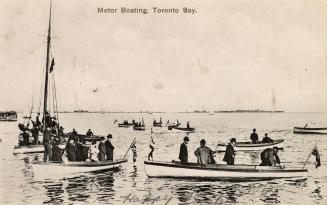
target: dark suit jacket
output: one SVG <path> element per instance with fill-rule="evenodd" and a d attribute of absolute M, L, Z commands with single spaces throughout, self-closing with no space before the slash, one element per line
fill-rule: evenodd
<path fill-rule="evenodd" d="M 232 145 L 229 143 L 226 148 L 226 151 L 224 156 L 223 161 L 227 162 L 229 164 L 234 164 L 234 161 L 235 151 Z"/>
<path fill-rule="evenodd" d="M 187 145 L 186 147 L 185 143 L 182 143 L 180 147 L 179 160 L 180 158 L 181 162 L 186 163 L 188 162 L 188 154 Z"/>

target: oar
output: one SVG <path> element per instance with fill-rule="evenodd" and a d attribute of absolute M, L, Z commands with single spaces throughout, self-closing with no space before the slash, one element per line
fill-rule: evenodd
<path fill-rule="evenodd" d="M 136 137 L 135 137 L 132 142 L 125 154 L 123 158 L 123 161 L 125 159 L 131 147 L 136 139 Z"/>

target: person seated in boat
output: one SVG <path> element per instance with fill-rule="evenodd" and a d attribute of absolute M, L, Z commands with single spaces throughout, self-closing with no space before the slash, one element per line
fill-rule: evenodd
<path fill-rule="evenodd" d="M 224 161 L 228 164 L 226 165 L 234 165 L 235 151 L 234 146 L 235 148 L 236 143 L 236 139 L 234 138 L 232 138 L 226 148 L 225 154 L 223 160 Z"/>
<path fill-rule="evenodd" d="M 272 143 L 273 141 L 269 136 L 268 138 L 268 133 L 265 133 L 265 135 L 262 140 L 261 142 L 264 143 Z"/>
<path fill-rule="evenodd" d="M 253 134 L 252 132 L 250 138 L 252 142 L 252 143 L 257 144 L 258 142 L 258 133 L 257 135 L 256 130 L 254 127 L 253 132 Z"/>
<path fill-rule="evenodd" d="M 35 125 L 37 124 L 33 124 L 33 127 L 31 131 L 33 139 L 34 139 L 33 142 L 34 145 L 37 145 L 39 142 L 39 130 L 37 126 Z"/>
<path fill-rule="evenodd" d="M 157 123 L 155 119 L 154 118 L 153 124 L 156 124 Z"/>
<path fill-rule="evenodd" d="M 89 149 L 88 151 L 89 159 L 92 161 L 98 162 L 99 161 L 98 158 L 99 150 L 96 144 L 96 140 L 94 140 L 93 139 L 92 144 Z"/>
<path fill-rule="evenodd" d="M 272 148 L 267 148 L 263 151 L 262 151 L 260 155 L 261 161 L 261 166 L 273 166 L 280 165 L 280 159 L 278 155 L 278 150 L 282 150 L 282 148 L 277 148 L 279 147 L 275 146 Z"/>
<path fill-rule="evenodd" d="M 179 158 L 182 164 L 183 163 L 188 163 L 188 152 L 187 145 L 190 140 L 189 141 L 189 137 L 185 136 L 183 140 L 183 142 L 180 146 Z"/>
<path fill-rule="evenodd" d="M 187 123 L 187 128 L 190 128 L 189 121 Z"/>
<path fill-rule="evenodd" d="M 105 155 L 106 157 L 106 149 L 104 141 L 105 141 L 105 138 L 103 138 L 100 142 L 98 146 L 99 152 L 99 156 L 98 154 L 99 161 L 104 161 L 106 160 Z"/>
<path fill-rule="evenodd" d="M 93 136 L 93 132 L 90 130 L 92 129 L 88 129 L 87 134 L 86 132 L 86 136 L 90 137 Z"/>
<path fill-rule="evenodd" d="M 76 154 L 76 161 L 84 161 L 87 159 L 84 156 L 83 151 L 84 147 L 82 143 L 83 140 L 80 137 L 77 142 L 75 144 L 76 149 L 75 152 L 76 150 L 75 156 Z"/>
<path fill-rule="evenodd" d="M 75 129 L 74 127 L 72 131 L 70 134 L 69 140 L 73 139 L 74 140 L 78 139 L 78 134 L 76 130 Z"/>
<path fill-rule="evenodd" d="M 67 156 L 69 161 L 76 161 L 76 145 L 75 147 L 74 140 L 72 139 L 67 143 L 66 148 Z"/>
<path fill-rule="evenodd" d="M 200 142 L 200 146 L 194 153 L 197 157 L 197 163 L 202 164 L 215 164 L 215 159 L 214 161 L 213 154 L 216 153 L 212 151 L 209 147 L 205 146 L 206 142 L 203 138 Z"/>
<path fill-rule="evenodd" d="M 113 161 L 113 156 L 114 152 L 113 154 L 114 147 L 111 142 L 112 138 L 112 135 L 110 134 L 108 134 L 107 139 L 105 142 L 106 158 L 106 160 L 111 161 Z"/>

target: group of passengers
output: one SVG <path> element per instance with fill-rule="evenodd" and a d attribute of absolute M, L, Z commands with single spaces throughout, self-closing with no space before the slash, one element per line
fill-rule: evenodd
<path fill-rule="evenodd" d="M 260 141 L 259 140 L 257 132 L 256 134 L 256 130 L 254 127 L 253 131 L 250 136 L 250 141 L 251 139 L 252 143 L 256 144 L 261 143 L 270 143 L 274 141 L 270 138 L 269 138 L 267 133 L 265 133 L 265 135 L 260 143 Z"/>
<path fill-rule="evenodd" d="M 96 139 L 92 140 L 91 144 L 87 144 L 87 142 L 82 137 L 76 138 L 70 137 L 67 142 L 63 139 L 55 137 L 52 137 L 49 142 L 44 143 L 45 149 L 44 157 L 44 161 L 113 161 L 113 155 L 114 147 L 111 142 L 112 138 L 112 134 L 108 134 L 107 139 L 103 138 L 99 143 Z"/>
<path fill-rule="evenodd" d="M 217 152 L 212 150 L 204 144 L 206 144 L 206 142 L 203 138 L 200 142 L 200 147 L 197 148 L 194 153 L 197 158 L 197 163 L 202 164 L 200 165 L 211 164 L 215 164 L 214 154 Z M 267 148 L 261 152 L 260 156 L 261 160 L 261 164 L 259 165 L 266 166 L 271 166 L 280 165 L 280 159 L 278 155 L 278 150 L 280 150 L 283 148 L 279 148 L 275 146 L 272 148 Z M 236 154 L 235 148 L 236 144 L 236 139 L 232 138 L 226 147 L 225 153 L 223 159 L 227 164 L 228 165 L 234 165 L 234 161 Z M 182 164 L 183 163 L 188 163 L 188 152 L 187 145 L 190 140 L 188 136 L 184 137 L 183 142 L 180 146 L 179 158 Z M 274 141 L 270 138 L 269 138 L 267 133 L 266 132 L 265 136 L 262 141 L 265 142 L 272 142 Z M 255 130 L 254 128 L 254 132 L 255 134 Z M 253 132 L 251 135 L 252 136 Z"/>

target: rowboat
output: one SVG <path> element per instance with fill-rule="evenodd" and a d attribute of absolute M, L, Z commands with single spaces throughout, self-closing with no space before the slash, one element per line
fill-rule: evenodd
<path fill-rule="evenodd" d="M 300 134 L 327 134 L 327 127 L 317 128 L 301 127 L 294 127 L 293 129 L 293 133 Z"/>
<path fill-rule="evenodd" d="M 280 178 L 307 177 L 307 169 L 297 168 L 289 168 L 273 166 L 247 165 L 229 165 L 215 164 L 201 165 L 196 163 L 192 163 L 182 164 L 178 162 L 145 161 L 144 164 L 146 173 L 149 178 L 184 178 L 206 180 L 264 180 L 269 179 Z"/>
<path fill-rule="evenodd" d="M 267 148 L 272 148 L 272 147 L 277 145 L 285 141 L 283 140 L 285 139 L 276 139 L 278 140 L 273 140 L 273 142 L 265 143 L 260 142 L 256 144 L 255 144 L 251 142 L 236 142 L 236 146 L 234 148 L 235 151 L 256 151 L 263 150 Z M 226 149 L 227 144 L 223 143 L 218 143 L 217 150 L 219 152 L 224 152 Z"/>
<path fill-rule="evenodd" d="M 133 129 L 133 130 L 140 131 L 145 131 L 145 126 L 135 126 L 134 124 Z"/>
<path fill-rule="evenodd" d="M 129 124 L 119 123 L 118 126 L 119 127 L 127 128 L 131 126 L 131 124 Z"/>
<path fill-rule="evenodd" d="M 33 162 L 31 163 L 34 175 L 34 177 L 39 178 L 46 178 L 66 175 L 80 173 L 94 172 L 105 171 L 114 170 L 118 170 L 121 168 L 121 164 L 127 162 L 127 159 L 121 159 L 113 161 L 95 162 L 89 161 L 91 162 Z"/>
<path fill-rule="evenodd" d="M 39 153 L 43 153 L 44 151 L 44 146 L 42 145 L 27 145 L 29 146 L 23 145 L 17 145 L 14 147 L 13 154 L 24 154 Z"/>
<path fill-rule="evenodd" d="M 195 131 L 195 128 L 190 128 L 192 127 L 186 128 L 179 127 L 177 126 L 173 126 L 172 129 L 176 129 L 179 130 L 192 132 Z"/>

